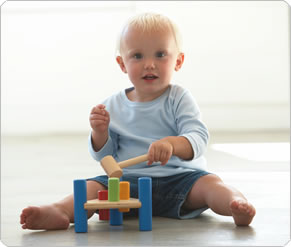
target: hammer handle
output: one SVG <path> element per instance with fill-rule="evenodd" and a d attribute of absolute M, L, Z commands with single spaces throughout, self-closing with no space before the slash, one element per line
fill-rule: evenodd
<path fill-rule="evenodd" d="M 148 156 L 149 155 L 146 154 L 133 158 L 120 162 L 117 164 L 121 167 L 119 168 L 124 168 L 130 166 L 135 165 L 137 164 L 148 160 Z"/>

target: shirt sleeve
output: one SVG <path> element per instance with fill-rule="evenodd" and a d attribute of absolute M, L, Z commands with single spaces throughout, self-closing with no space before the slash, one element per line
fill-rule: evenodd
<path fill-rule="evenodd" d="M 88 141 L 89 152 L 93 158 L 94 159 L 97 161 L 99 161 L 104 157 L 108 155 L 110 155 L 115 156 L 116 150 L 115 143 L 113 139 L 115 138 L 113 136 L 109 134 L 108 137 L 107 141 L 103 147 L 97 152 L 94 150 L 92 142 L 92 131 L 89 136 Z"/>
<path fill-rule="evenodd" d="M 191 144 L 192 148 L 194 152 L 194 159 L 196 159 L 203 155 L 208 143 L 209 134 L 206 126 L 201 120 L 201 115 L 198 106 L 190 92 L 186 90 L 177 100 L 175 103 L 175 119 L 178 131 L 178 136 L 183 136 L 188 139 Z"/>

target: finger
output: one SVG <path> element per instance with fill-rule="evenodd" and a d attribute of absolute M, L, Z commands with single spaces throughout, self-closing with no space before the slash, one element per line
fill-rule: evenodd
<path fill-rule="evenodd" d="M 154 163 L 152 161 L 148 161 L 147 165 L 152 165 Z"/>
<path fill-rule="evenodd" d="M 103 104 L 98 104 L 96 107 L 102 110 L 103 108 L 104 110 L 106 106 Z"/>
<path fill-rule="evenodd" d="M 108 111 L 104 110 L 105 114 L 104 116 L 108 117 L 109 119 L 110 117 L 110 115 Z"/>
<path fill-rule="evenodd" d="M 91 121 L 93 125 L 97 125 L 106 124 L 107 122 L 103 120 L 93 120 Z"/>
<path fill-rule="evenodd" d="M 148 165 L 149 165 L 153 164 L 154 160 L 154 157 L 152 153 L 148 153 Z"/>
<path fill-rule="evenodd" d="M 161 165 L 166 165 L 171 157 L 171 155 L 167 153 L 166 153 L 164 157 Z"/>
<path fill-rule="evenodd" d="M 100 104 L 92 108 L 91 113 L 96 113 L 100 114 L 105 115 L 105 105 Z"/>
<path fill-rule="evenodd" d="M 91 121 L 91 126 L 94 130 L 96 128 L 100 128 L 102 127 L 107 128 L 108 125 L 107 122 L 106 122 L 102 120 L 93 120 L 95 121 Z"/>
<path fill-rule="evenodd" d="M 163 166 L 166 165 L 167 161 L 165 160 L 161 162 L 162 167 Z"/>
<path fill-rule="evenodd" d="M 160 158 L 161 165 L 165 165 L 167 162 L 167 156 L 166 152 L 162 152 Z"/>
<path fill-rule="evenodd" d="M 154 150 L 152 146 L 152 144 L 149 148 L 148 153 L 148 165 L 151 165 L 154 161 Z"/>
<path fill-rule="evenodd" d="M 98 114 L 91 114 L 90 116 L 90 120 L 102 120 L 107 121 L 110 119 L 106 116 L 105 116 Z"/>
<path fill-rule="evenodd" d="M 91 114 L 95 113 L 100 114 L 102 113 L 102 110 L 100 109 L 96 106 L 91 109 Z"/>
<path fill-rule="evenodd" d="M 154 161 L 156 162 L 160 161 L 160 152 L 157 150 L 155 150 L 154 157 Z"/>

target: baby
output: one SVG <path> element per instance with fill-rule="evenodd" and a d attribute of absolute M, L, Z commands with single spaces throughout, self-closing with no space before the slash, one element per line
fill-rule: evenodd
<path fill-rule="evenodd" d="M 92 157 L 98 161 L 107 155 L 111 155 L 119 162 L 146 153 L 148 154 L 148 161 L 128 168 L 124 168 L 123 180 L 131 183 L 131 197 L 138 197 L 137 186 L 138 178 L 142 176 L 152 176 L 153 215 L 182 219 L 195 218 L 208 208 L 221 215 L 232 216 L 235 224 L 239 226 L 246 226 L 250 224 L 256 213 L 255 209 L 239 191 L 227 185 L 216 175 L 206 171 L 206 162 L 203 155 L 208 142 L 208 131 L 201 119 L 198 107 L 193 97 L 189 91 L 171 82 L 173 73 L 180 70 L 184 61 L 184 54 L 181 49 L 181 39 L 176 25 L 167 17 L 157 14 L 146 13 L 137 16 L 129 20 L 121 32 L 116 60 L 122 71 L 127 74 L 133 86 L 113 95 L 91 110 L 90 123 L 92 130 L 89 137 L 89 149 Z M 67 229 L 74 220 L 73 194 L 54 204 L 38 207 L 28 207 L 23 210 L 19 220 L 23 229 Z M 87 180 L 87 200 L 96 199 L 99 190 L 107 189 L 107 176 L 98 176 Z M 88 210 L 88 219 L 96 212 Z M 136 210 L 131 210 L 129 214 L 136 214 Z"/>

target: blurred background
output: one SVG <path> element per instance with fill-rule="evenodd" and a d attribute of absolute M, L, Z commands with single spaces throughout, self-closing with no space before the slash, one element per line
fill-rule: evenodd
<path fill-rule="evenodd" d="M 201 109 L 202 116 L 210 131 L 284 131 L 289 129 L 290 56 L 289 15 L 288 5 L 283 1 L 180 1 L 160 1 L 49 1 L 11 2 L 7 1 L 1 10 L 1 85 L 1 100 L 2 135 L 14 135 L 65 134 L 88 133 L 90 129 L 88 119 L 91 108 L 115 92 L 131 86 L 127 76 L 121 72 L 115 60 L 115 50 L 117 37 L 125 21 L 137 13 L 149 11 L 165 14 L 177 23 L 183 36 L 185 57 L 184 67 L 174 77 L 173 82 L 191 90 Z"/>

